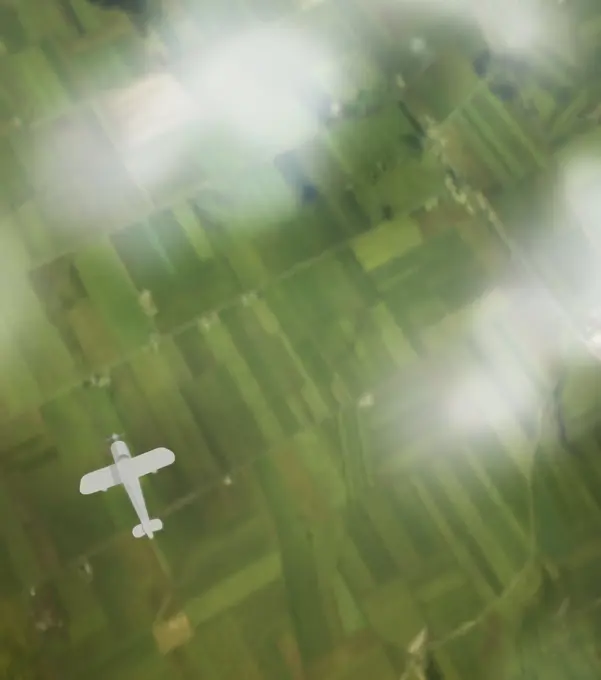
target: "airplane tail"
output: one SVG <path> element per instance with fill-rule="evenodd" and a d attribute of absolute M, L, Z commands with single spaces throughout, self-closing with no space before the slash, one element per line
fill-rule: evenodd
<path fill-rule="evenodd" d="M 159 531 L 163 529 L 163 524 L 161 520 L 157 518 L 150 520 L 147 526 L 139 524 L 134 527 L 132 531 L 133 537 L 140 538 L 146 535 L 150 538 L 152 538 L 154 533 Z"/>

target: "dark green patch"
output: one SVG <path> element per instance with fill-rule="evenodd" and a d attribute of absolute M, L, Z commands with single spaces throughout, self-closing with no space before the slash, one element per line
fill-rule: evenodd
<path fill-rule="evenodd" d="M 312 661 L 329 650 L 332 644 L 331 634 L 323 606 L 322 594 L 316 571 L 314 548 L 305 528 L 300 524 L 298 511 L 291 502 L 290 496 L 285 493 L 283 485 L 275 467 L 268 458 L 258 461 L 256 468 L 259 479 L 271 509 L 275 522 L 280 546 L 283 572 L 287 599 L 301 654 L 305 661 Z"/>
<path fill-rule="evenodd" d="M 242 310 L 233 310 L 224 316 L 224 320 L 227 324 L 239 353 L 247 363 L 255 378 L 261 387 L 285 432 L 291 436 L 298 430 L 299 425 L 285 401 L 286 397 L 297 394 L 303 388 L 304 382 L 286 348 L 277 337 L 267 334 L 253 315 Z"/>
<path fill-rule="evenodd" d="M 201 375 L 205 372 L 215 367 L 216 363 L 215 357 L 198 327 L 194 325 L 178 333 L 174 334 L 173 338 L 175 343 L 182 355 L 193 377 L 197 377 Z"/>
<path fill-rule="evenodd" d="M 5 596 L 10 596 L 18 593 L 22 587 L 22 585 L 16 571 L 11 558 L 9 546 L 5 539 L 0 538 L 0 595 Z"/>
<path fill-rule="evenodd" d="M 15 53 L 27 47 L 27 35 L 19 19 L 19 15 L 15 7 L 8 4 L 4 4 L 0 6 L 0 42 L 9 53 Z"/>
<path fill-rule="evenodd" d="M 364 562 L 368 567 L 377 584 L 383 584 L 398 576 L 398 568 L 367 514 L 359 504 L 353 504 L 349 509 L 346 515 L 347 532 L 357 547 Z"/>

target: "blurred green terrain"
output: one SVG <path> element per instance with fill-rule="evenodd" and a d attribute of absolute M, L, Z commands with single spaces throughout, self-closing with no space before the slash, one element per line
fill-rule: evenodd
<path fill-rule="evenodd" d="M 140 168 L 181 141 L 179 128 L 137 146 L 138 165 L 123 146 L 103 93 L 128 86 L 147 72 L 143 46 L 125 18 L 95 9 L 82 0 L 4 0 L 0 5 L 0 287 L 2 367 L 0 386 L 0 587 L 3 599 L 32 605 L 31 586 L 54 593 L 51 608 L 62 611 L 61 635 L 39 634 L 48 678 L 314 680 L 398 679 L 415 666 L 407 646 L 426 627 L 431 665 L 447 680 L 528 677 L 598 679 L 600 631 L 594 601 L 601 596 L 601 429 L 598 424 L 599 370 L 591 360 L 571 371 L 562 395 L 569 444 L 559 440 L 551 401 L 557 370 L 541 350 L 541 330 L 522 306 L 521 292 L 499 284 L 520 267 L 503 234 L 526 251 L 545 221 L 513 219 L 516 204 L 531 210 L 538 186 L 554 173 L 559 152 L 576 137 L 596 132 L 600 85 L 601 7 L 574 2 L 564 10 L 578 40 L 578 54 L 537 54 L 537 67 L 518 81 L 519 97 L 510 102 L 497 96 L 493 81 L 477 77 L 471 62 L 483 45 L 480 36 L 396 18 L 383 0 L 335 0 L 302 9 L 291 0 L 183 1 L 167 9 L 158 34 L 182 64 L 205 39 L 264 21 L 296 24 L 336 45 L 351 83 L 350 114 L 323 126 L 301 145 L 264 158 L 187 126 L 185 152 L 171 170 L 151 176 Z M 142 484 L 151 514 L 164 519 L 165 529 L 153 543 L 132 539 L 133 512 L 120 490 L 85 499 L 77 493 L 80 475 L 106 463 L 110 433 L 122 433 L 135 454 L 160 445 L 174 449 L 177 464 Z M 564 309 L 542 333 L 572 339 L 579 291 L 561 257 L 538 256 L 534 265 L 547 295 Z M 575 261 L 596 257 L 585 233 L 561 225 L 552 234 Z M 403 47 L 414 33 L 423 34 L 433 53 L 420 59 Z M 421 151 L 412 143 L 416 121 L 431 133 Z M 290 208 L 271 216 L 274 200 Z"/>

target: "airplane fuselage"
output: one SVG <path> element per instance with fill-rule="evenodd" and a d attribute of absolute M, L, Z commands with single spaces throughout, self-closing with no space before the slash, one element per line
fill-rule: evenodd
<path fill-rule="evenodd" d="M 151 539 L 154 535 L 150 523 L 150 519 L 144 498 L 139 478 L 131 466 L 131 455 L 127 446 L 124 441 L 113 441 L 111 444 L 111 451 L 119 479 L 118 482 L 122 484 L 132 504 L 146 535 Z"/>
<path fill-rule="evenodd" d="M 140 478 L 149 474 L 153 474 L 175 462 L 175 454 L 170 450 L 164 447 L 158 447 L 136 456 L 132 456 L 126 443 L 117 435 L 113 435 L 110 439 L 110 448 L 113 462 L 98 469 L 84 474 L 80 481 L 79 489 L 81 494 L 87 495 L 105 491 L 116 486 L 123 486 L 139 519 L 139 524 L 133 527 L 132 533 L 135 538 L 146 536 L 151 539 L 163 528 L 163 523 L 159 517 L 150 518 L 141 487 Z"/>

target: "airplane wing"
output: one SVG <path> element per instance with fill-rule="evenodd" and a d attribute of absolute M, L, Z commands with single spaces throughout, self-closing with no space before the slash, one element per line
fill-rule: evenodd
<path fill-rule="evenodd" d="M 157 448 L 137 456 L 131 459 L 131 465 L 136 475 L 139 477 L 156 472 L 160 469 L 171 465 L 175 460 L 175 455 L 171 450 L 164 448 Z"/>
<path fill-rule="evenodd" d="M 120 484 L 120 480 L 115 465 L 111 465 L 86 474 L 82 478 L 80 484 L 80 493 L 86 495 L 95 493 L 101 491 L 105 491 L 109 488 Z"/>

